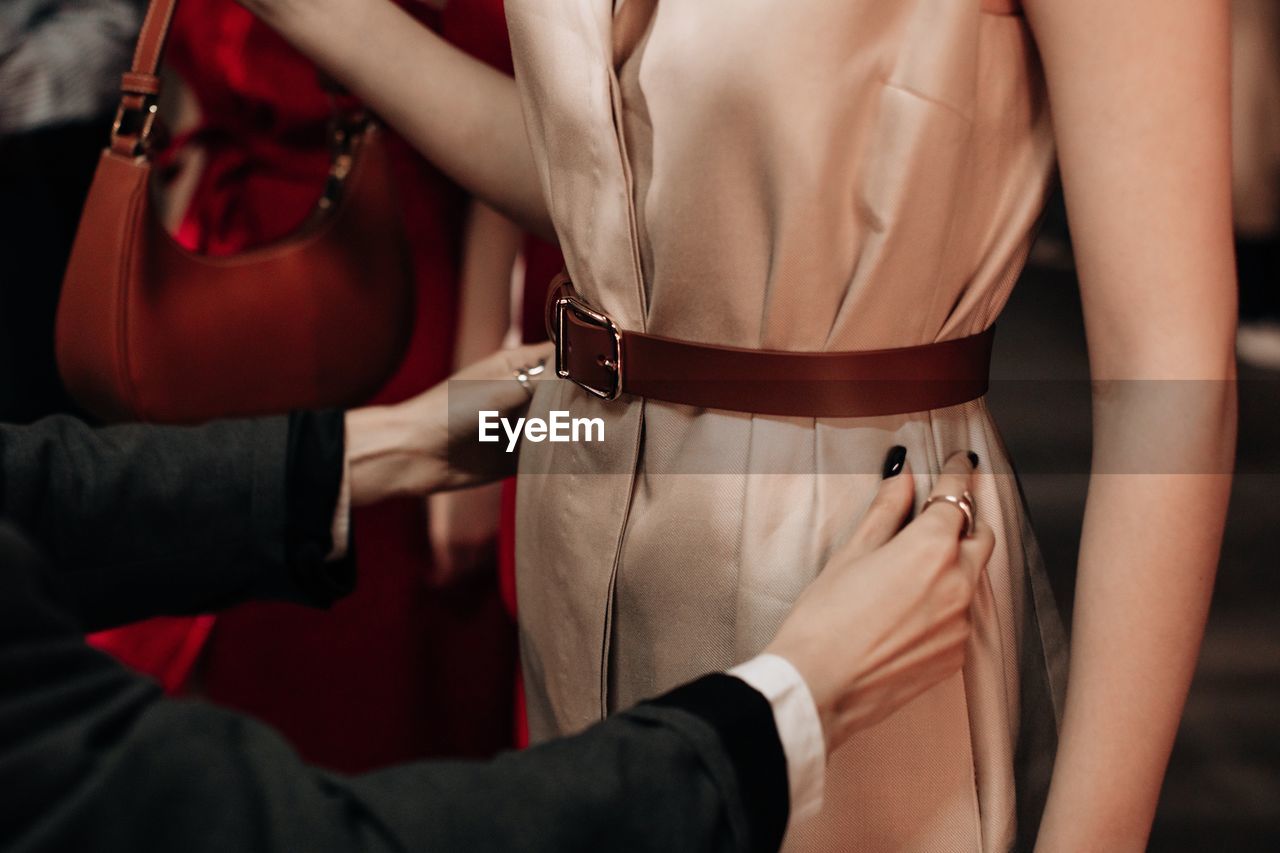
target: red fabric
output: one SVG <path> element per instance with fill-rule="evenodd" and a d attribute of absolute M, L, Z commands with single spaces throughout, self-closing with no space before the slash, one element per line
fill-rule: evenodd
<path fill-rule="evenodd" d="M 510 744 L 515 663 L 514 619 L 500 598 L 496 573 L 454 590 L 434 587 L 423 502 L 410 500 L 359 510 L 354 517 L 360 577 L 356 592 L 326 613 L 286 604 L 246 604 L 217 618 L 156 620 L 94 637 L 94 642 L 157 677 L 173 692 L 187 680 L 197 650 L 204 644 L 203 690 L 213 700 L 251 713 L 283 730 L 307 760 L 349 773 L 430 755 L 484 756 Z M 206 153 L 206 165 L 178 239 L 208 253 L 227 253 L 268 242 L 289 232 L 309 214 L 329 165 L 322 134 L 331 109 L 311 64 L 231 0 L 186 0 L 179 4 L 167 57 L 201 102 L 203 122 L 192 134 Z M 390 403 L 417 393 L 448 376 L 452 351 L 464 195 L 398 138 L 389 145 L 399 181 L 418 288 L 416 327 L 403 366 L 373 402 Z M 405 7 L 463 48 L 505 70 L 511 70 L 501 0 L 465 0 L 437 15 L 410 1 Z"/>
<path fill-rule="evenodd" d="M 96 633 L 89 637 L 89 642 L 140 671 L 151 675 L 161 682 L 167 692 L 175 692 L 184 684 L 202 650 L 215 621 L 213 616 L 189 617 L 163 617 L 150 620 L 139 625 Z"/>

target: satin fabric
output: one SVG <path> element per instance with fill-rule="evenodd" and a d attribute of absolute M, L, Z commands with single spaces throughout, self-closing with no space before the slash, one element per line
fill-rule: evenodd
<path fill-rule="evenodd" d="M 516 69 L 534 156 L 571 275 L 583 296 L 625 328 L 720 345 L 795 350 L 851 350 L 915 345 L 975 334 L 994 323 L 1023 265 L 1050 182 L 1055 156 L 1040 64 L 1023 18 L 974 0 L 774 0 L 664 0 L 621 15 L 612 0 L 508 0 L 507 11 Z M 831 756 L 823 813 L 791 830 L 787 850 L 997 851 L 1030 844 L 1049 780 L 1065 669 L 1066 642 L 1013 473 L 985 401 L 899 416 L 853 419 L 760 417 L 629 398 L 604 403 L 563 381 L 539 387 L 530 415 L 561 409 L 606 421 L 605 443 L 527 444 L 522 452 L 518 502 L 518 585 L 523 659 L 533 739 L 561 735 L 706 671 L 733 665 L 761 651 L 798 595 L 852 530 L 877 486 L 880 463 L 891 445 L 906 445 L 921 501 L 946 456 L 970 448 L 983 459 L 976 497 L 980 518 L 995 530 L 998 545 L 974 605 L 975 631 L 965 668 Z"/>

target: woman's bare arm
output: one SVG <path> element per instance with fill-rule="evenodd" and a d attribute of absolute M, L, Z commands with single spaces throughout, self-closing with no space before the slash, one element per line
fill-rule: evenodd
<path fill-rule="evenodd" d="M 428 158 L 463 187 L 529 229 L 545 236 L 554 236 L 529 146 L 516 87 L 513 80 L 452 46 L 387 0 L 238 0 L 359 97 Z"/>
<path fill-rule="evenodd" d="M 1068 696 L 1059 754 L 1037 849 L 1042 852 L 1143 851 L 1202 636 L 1223 530 L 1235 436 L 1234 354 L 1235 294 L 1230 197 L 1228 4 L 1222 0 L 1025 0 L 1027 13 L 1044 59 L 1080 280 L 1094 387 L 1094 458 L 1081 546 Z"/>

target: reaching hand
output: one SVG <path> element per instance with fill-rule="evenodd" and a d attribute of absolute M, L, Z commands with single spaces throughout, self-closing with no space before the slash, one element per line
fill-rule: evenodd
<path fill-rule="evenodd" d="M 529 404 L 533 385 L 551 375 L 552 344 L 543 343 L 499 351 L 462 370 L 417 397 L 394 406 L 369 407 L 349 412 L 346 419 L 350 493 L 353 506 L 368 504 L 394 496 L 417 495 L 491 482 L 513 473 L 517 454 L 507 453 L 501 443 L 481 444 L 477 441 L 479 411 L 497 411 L 499 417 L 516 418 Z M 525 386 L 515 379 L 518 370 L 541 363 L 548 366 Z"/>
<path fill-rule="evenodd" d="M 965 516 L 957 506 L 937 501 L 903 528 L 915 494 L 908 466 L 898 476 L 885 480 L 852 537 L 836 552 L 787 617 L 767 651 L 788 659 L 805 679 L 817 704 L 829 752 L 856 731 L 879 721 L 921 693 L 961 669 L 970 632 L 970 602 L 994 546 L 992 531 L 979 525 L 965 538 Z M 948 460 L 931 494 L 959 496 L 972 489 L 973 466 L 965 453 L 957 453 Z"/>

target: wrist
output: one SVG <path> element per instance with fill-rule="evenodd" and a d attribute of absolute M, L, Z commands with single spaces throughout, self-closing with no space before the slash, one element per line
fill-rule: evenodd
<path fill-rule="evenodd" d="M 346 460 L 351 506 L 359 506 L 378 502 L 392 497 L 423 496 L 442 487 L 444 479 L 444 465 L 427 449 L 433 446 L 430 437 L 430 424 L 416 415 L 410 405 L 368 407 L 351 411 L 346 414 Z"/>
<path fill-rule="evenodd" d="M 830 681 L 823 676 L 822 668 L 815 663 L 819 658 L 809 654 L 799 647 L 791 647 L 775 643 L 766 648 L 763 654 L 776 656 L 786 661 L 799 674 L 809 693 L 821 724 L 823 741 L 826 753 L 830 754 L 838 744 L 838 721 L 840 714 L 838 692 L 830 688 Z"/>

